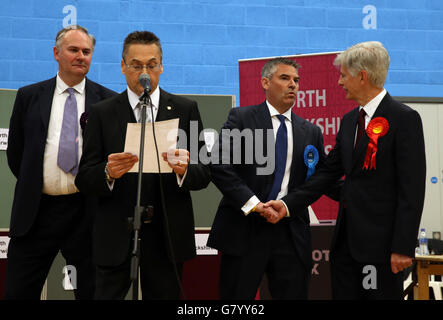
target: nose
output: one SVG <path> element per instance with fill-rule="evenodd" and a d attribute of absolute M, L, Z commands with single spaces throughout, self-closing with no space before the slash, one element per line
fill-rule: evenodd
<path fill-rule="evenodd" d="M 338 80 L 338 84 L 339 86 L 343 86 L 343 83 L 341 75 Z"/>
<path fill-rule="evenodd" d="M 82 50 L 79 50 L 77 55 L 77 59 L 84 59 L 85 57 L 85 56 Z"/>
<path fill-rule="evenodd" d="M 291 79 L 289 85 L 290 88 L 295 88 L 297 84 L 297 82 L 293 79 Z"/>

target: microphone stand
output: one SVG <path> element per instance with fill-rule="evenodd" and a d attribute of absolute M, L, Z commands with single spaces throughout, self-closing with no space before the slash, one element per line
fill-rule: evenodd
<path fill-rule="evenodd" d="M 138 278 L 139 278 L 138 274 L 140 255 L 140 239 L 139 235 L 142 221 L 149 222 L 152 217 L 153 211 L 152 205 L 147 208 L 140 205 L 141 199 L 141 193 L 143 170 L 144 154 L 145 134 L 146 114 L 146 110 L 149 105 L 151 105 L 151 100 L 148 89 L 145 89 L 144 94 L 140 97 L 141 109 L 141 134 L 140 139 L 139 162 L 136 205 L 133 218 L 128 218 L 130 227 L 133 232 L 133 247 L 131 257 L 130 281 L 132 281 L 133 291 L 132 300 L 138 300 Z"/>

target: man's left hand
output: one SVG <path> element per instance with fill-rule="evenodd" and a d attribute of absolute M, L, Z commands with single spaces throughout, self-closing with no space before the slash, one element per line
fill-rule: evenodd
<path fill-rule="evenodd" d="M 162 154 L 163 160 L 168 162 L 168 165 L 172 168 L 175 173 L 180 175 L 180 177 L 184 175 L 187 169 L 189 161 L 189 151 L 188 151 L 184 149 L 171 149 L 167 151 L 169 152 L 163 152 Z"/>
<path fill-rule="evenodd" d="M 391 269 L 394 274 L 398 273 L 399 272 L 412 265 L 412 258 L 408 256 L 401 254 L 396 253 L 392 253 L 391 256 Z"/>

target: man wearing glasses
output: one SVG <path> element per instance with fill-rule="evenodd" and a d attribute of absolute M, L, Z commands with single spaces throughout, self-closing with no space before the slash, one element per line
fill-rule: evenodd
<path fill-rule="evenodd" d="M 190 128 L 193 123 L 198 125 L 198 132 L 202 131 L 203 127 L 196 102 L 171 94 L 159 88 L 158 83 L 163 70 L 161 43 L 154 33 L 146 31 L 135 31 L 127 36 L 124 42 L 121 69 L 126 78 L 127 89 L 117 96 L 92 106 L 84 144 L 84 149 L 76 184 L 80 190 L 98 197 L 93 241 L 94 247 L 93 255 L 97 268 L 97 278 L 96 299 L 124 299 L 130 286 L 130 255 L 132 248 L 132 235 L 128 225 L 128 217 L 132 217 L 136 203 L 137 183 L 137 174 L 127 173 L 138 160 L 137 156 L 123 152 L 127 125 L 131 122 L 139 122 L 140 116 L 139 98 L 145 90 L 139 82 L 140 75 L 147 72 L 151 80 L 151 95 L 153 119 L 149 107 L 146 116 L 147 121 L 158 121 L 179 118 L 179 128 L 187 133 L 187 146 L 190 145 Z M 209 170 L 196 160 L 187 150 L 177 149 L 176 153 L 185 154 L 184 161 L 169 161 L 165 154 L 162 161 L 168 161 L 173 173 L 162 174 L 166 212 L 163 212 L 159 184 L 159 174 L 143 174 L 141 206 L 154 206 L 154 214 L 151 223 L 143 223 L 140 232 L 140 277 L 143 299 L 178 299 L 180 295 L 180 280 L 184 261 L 195 256 L 194 225 L 192 203 L 189 191 L 205 188 L 210 180 Z M 203 142 L 199 142 L 199 150 L 204 147 Z"/>

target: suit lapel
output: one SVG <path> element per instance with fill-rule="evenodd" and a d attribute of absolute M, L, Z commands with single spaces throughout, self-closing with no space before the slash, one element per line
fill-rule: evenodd
<path fill-rule="evenodd" d="M 352 163 L 352 168 L 353 170 L 358 163 L 363 164 L 364 158 L 365 157 L 369 142 L 369 138 L 366 133 L 361 139 L 359 144 L 353 152 Z M 386 117 L 387 107 L 391 98 L 387 92 L 385 96 L 380 103 L 371 119 L 371 120 L 377 117 Z M 354 129 L 356 129 L 357 124 L 358 112 L 358 107 L 353 115 Z M 355 136 L 355 130 L 354 134 Z"/>
<path fill-rule="evenodd" d="M 43 132 L 47 132 L 50 116 L 55 87 L 56 85 L 56 79 L 55 77 L 41 84 L 40 90 L 39 105 L 40 113 L 44 129 Z"/>
<path fill-rule="evenodd" d="M 263 102 L 263 103 L 257 106 L 255 110 L 255 118 L 256 128 L 262 128 L 265 130 L 269 129 L 273 129 L 272 120 L 266 102 Z M 264 132 L 264 138 L 266 139 L 266 132 Z M 267 140 L 264 140 L 265 144 Z"/>
<path fill-rule="evenodd" d="M 125 142 L 124 140 L 126 136 L 127 124 L 136 122 L 136 120 L 128 99 L 127 91 L 125 90 L 124 92 L 120 93 L 117 99 L 117 103 L 113 105 L 114 111 L 113 113 L 117 116 L 112 119 L 117 119 L 118 125 L 117 125 L 120 132 L 118 136 L 122 139 L 120 143 L 123 147 Z"/>
<path fill-rule="evenodd" d="M 354 148 L 355 138 L 355 134 L 357 126 L 359 111 L 359 106 L 352 111 L 347 124 L 343 123 L 343 129 L 344 131 L 342 135 L 344 141 L 342 141 L 343 154 L 345 155 L 345 170 L 349 172 L 354 168 L 360 158 L 362 153 L 366 150 L 368 142 L 368 137 L 364 134 L 356 148 Z"/>
<path fill-rule="evenodd" d="M 85 90 L 85 112 L 89 112 L 90 110 L 90 106 L 95 103 L 101 100 L 96 90 L 97 89 L 95 85 L 94 87 L 91 82 L 86 78 Z"/>
<path fill-rule="evenodd" d="M 264 102 L 256 107 L 254 110 L 255 111 L 254 116 L 254 123 L 255 127 L 251 126 L 251 128 L 256 129 L 263 129 L 263 155 L 268 156 L 269 152 L 267 148 L 268 144 L 268 133 L 267 135 L 268 130 L 272 130 L 272 134 L 270 136 L 272 140 L 271 145 L 275 146 L 275 140 L 273 132 L 273 128 L 271 116 L 266 102 Z"/>
<path fill-rule="evenodd" d="M 160 90 L 160 94 L 159 107 L 155 121 L 161 121 L 175 118 L 179 118 L 179 115 L 175 105 L 173 104 L 169 94 L 163 90 L 161 88 Z"/>
<path fill-rule="evenodd" d="M 389 109 L 389 107 L 388 107 L 391 102 L 392 98 L 391 97 L 387 92 L 385 96 L 382 100 L 376 110 L 372 118 L 373 119 L 377 117 L 383 117 L 387 118 L 387 114 Z"/>
<path fill-rule="evenodd" d="M 293 137 L 293 146 L 292 159 L 289 184 L 296 183 L 298 184 L 304 182 L 305 175 L 299 173 L 306 172 L 306 167 L 303 161 L 297 161 L 297 158 L 300 159 L 299 154 L 303 159 L 304 151 L 303 147 L 305 144 L 304 142 L 306 138 L 306 128 L 292 112 L 291 117 L 292 119 L 291 124 L 292 122 Z"/>
<path fill-rule="evenodd" d="M 263 103 L 253 108 L 253 117 L 250 119 L 244 119 L 245 123 L 246 123 L 245 127 L 253 130 L 258 129 L 262 129 L 263 143 L 263 148 L 262 152 L 265 157 L 269 156 L 268 143 L 268 129 L 272 133 L 269 137 L 273 141 L 269 143 L 273 148 L 275 145 L 275 141 L 273 132 L 273 128 L 271 116 L 266 102 Z M 271 190 L 274 178 L 274 170 L 272 174 L 261 176 L 262 181 L 263 195 L 267 197 Z M 254 133 L 254 151 L 255 149 L 255 144 L 257 143 L 255 140 L 258 136 Z M 268 161 L 275 161 L 275 157 L 274 159 L 268 159 Z M 266 164 L 262 165 L 265 166 Z"/>

